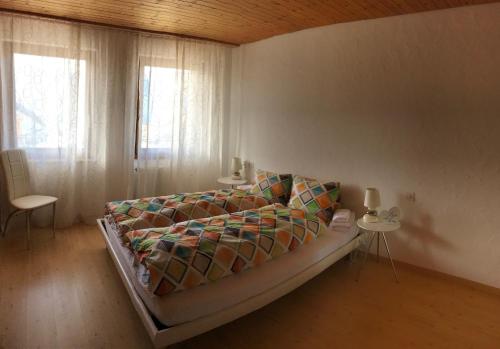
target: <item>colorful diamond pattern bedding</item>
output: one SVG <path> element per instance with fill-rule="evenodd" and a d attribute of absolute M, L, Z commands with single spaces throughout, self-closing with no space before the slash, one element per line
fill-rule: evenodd
<path fill-rule="evenodd" d="M 134 230 L 158 227 L 166 227 L 176 223 L 199 218 L 210 217 L 269 205 L 269 201 L 257 195 L 250 194 L 246 191 L 238 190 L 226 189 L 201 192 L 176 194 L 172 195 L 137 199 L 135 200 L 116 201 L 110 202 L 105 205 L 106 214 L 110 215 L 112 219 L 108 220 L 113 226 L 120 236 L 129 231 Z"/>
<path fill-rule="evenodd" d="M 292 183 L 292 174 L 282 174 L 261 170 L 256 170 L 256 183 L 250 190 L 251 193 L 262 196 L 273 203 L 279 203 L 286 205 L 289 201 Z"/>
<path fill-rule="evenodd" d="M 333 216 L 334 210 L 339 206 L 340 184 L 336 182 L 321 183 L 317 180 L 296 175 L 293 178 L 293 183 L 290 201 L 288 205 L 289 207 L 297 209 L 303 209 L 321 218 L 328 226 Z"/>
<path fill-rule="evenodd" d="M 153 293 L 160 296 L 202 285 L 262 264 L 267 261 L 278 257 L 314 239 L 327 228 L 323 221 L 316 216 L 303 210 L 288 208 L 278 203 L 266 207 L 213 217 L 198 219 L 176 224 L 170 227 L 131 231 L 125 235 L 138 259 L 145 264 L 150 274 L 149 286 Z"/>

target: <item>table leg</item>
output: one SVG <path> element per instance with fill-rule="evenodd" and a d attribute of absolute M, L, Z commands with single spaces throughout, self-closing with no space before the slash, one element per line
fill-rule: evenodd
<path fill-rule="evenodd" d="M 386 249 L 391 263 L 395 278 L 396 282 L 399 283 L 399 281 L 396 270 L 393 260 L 391 256 L 387 240 L 384 232 L 382 232 L 382 234 Z"/>
<path fill-rule="evenodd" d="M 26 213 L 26 242 L 27 250 L 30 250 L 30 238 L 31 233 L 30 222 L 31 211 L 27 210 Z"/>
<path fill-rule="evenodd" d="M 367 250 L 365 252 L 364 258 L 358 270 L 356 281 L 358 281 L 360 276 L 361 270 L 366 262 L 369 252 L 375 236 L 376 234 L 377 233 L 373 232 L 370 238 Z"/>
<path fill-rule="evenodd" d="M 377 264 L 379 261 L 379 252 L 380 236 L 380 232 L 377 232 Z"/>

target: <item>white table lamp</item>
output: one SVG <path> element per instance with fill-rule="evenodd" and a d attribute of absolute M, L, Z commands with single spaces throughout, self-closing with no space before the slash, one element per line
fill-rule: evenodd
<path fill-rule="evenodd" d="M 240 171 L 242 167 L 241 159 L 238 157 L 233 157 L 231 164 L 232 178 L 233 179 L 241 179 Z"/>
<path fill-rule="evenodd" d="M 364 206 L 368 208 L 368 212 L 363 216 L 363 221 L 369 223 L 378 221 L 377 213 L 376 209 L 381 205 L 379 191 L 375 188 L 367 188 L 365 193 L 365 197 Z"/>

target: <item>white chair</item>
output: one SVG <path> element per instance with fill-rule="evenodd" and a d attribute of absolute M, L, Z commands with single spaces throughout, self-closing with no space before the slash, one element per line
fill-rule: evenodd
<path fill-rule="evenodd" d="M 46 206 L 52 205 L 52 223 L 53 237 L 55 237 L 55 218 L 56 202 L 58 198 L 50 196 L 33 195 L 31 190 L 29 173 L 26 156 L 24 150 L 18 149 L 13 149 L 0 152 L 0 158 L 6 184 L 9 201 L 15 210 L 8 215 L 3 231 L 3 236 L 5 236 L 10 219 L 14 216 L 23 212 L 26 214 L 27 236 L 27 248 L 30 249 L 30 218 L 33 210 Z"/>

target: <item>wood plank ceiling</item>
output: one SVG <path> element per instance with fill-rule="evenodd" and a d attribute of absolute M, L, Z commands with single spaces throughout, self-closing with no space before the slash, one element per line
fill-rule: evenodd
<path fill-rule="evenodd" d="M 150 31 L 171 33 L 208 39 L 235 44 L 240 44 L 252 42 L 281 34 L 324 25 L 427 11 L 469 5 L 497 2 L 500 0 L 316 0 L 102 0 L 77 1 L 73 0 L 0 0 L 0 9 L 24 13 L 33 13 L 53 17 L 139 29 Z"/>

